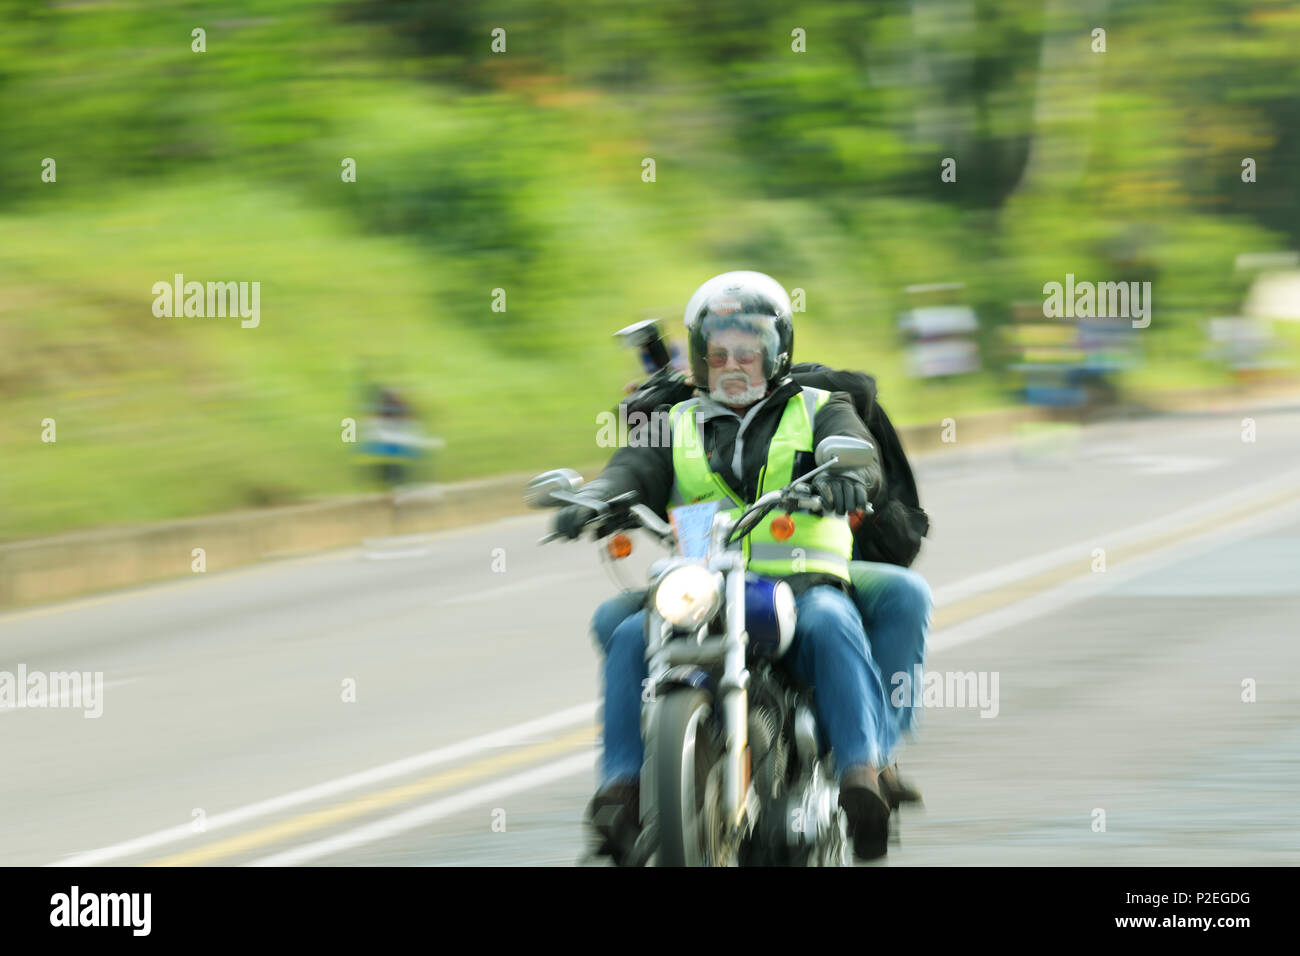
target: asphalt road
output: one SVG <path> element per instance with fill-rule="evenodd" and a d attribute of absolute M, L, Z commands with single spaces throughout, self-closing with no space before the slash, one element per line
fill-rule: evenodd
<path fill-rule="evenodd" d="M 582 851 L 581 813 L 593 787 L 597 739 L 597 658 L 586 629 L 591 609 L 613 589 L 590 544 L 535 545 L 548 519 L 536 514 L 415 540 L 397 541 L 0 616 L 0 673 L 101 672 L 98 718 L 77 706 L 0 708 L 0 864 L 572 865 Z M 900 762 L 925 788 L 926 806 L 906 814 L 885 864 L 1253 864 L 1300 861 L 1300 410 L 1262 409 L 1092 427 L 1049 446 L 960 447 L 918 463 L 922 496 L 934 526 L 917 568 L 931 581 L 938 605 L 927 666 L 935 673 L 997 675 L 996 706 L 930 707 Z M 1255 441 L 1242 441 L 1245 416 L 1255 419 Z"/>

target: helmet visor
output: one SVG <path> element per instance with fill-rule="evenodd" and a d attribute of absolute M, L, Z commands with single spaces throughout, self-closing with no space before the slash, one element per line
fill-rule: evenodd
<path fill-rule="evenodd" d="M 761 369 L 761 378 L 769 382 L 775 375 L 780 348 L 780 339 L 777 329 L 775 316 L 749 312 L 720 312 L 708 311 L 699 316 L 699 333 L 691 339 L 701 354 L 692 356 L 698 378 L 703 373 L 725 369 L 739 369 L 751 374 Z"/>

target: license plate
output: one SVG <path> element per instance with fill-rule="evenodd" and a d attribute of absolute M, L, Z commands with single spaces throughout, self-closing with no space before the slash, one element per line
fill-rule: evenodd
<path fill-rule="evenodd" d="M 685 557 L 695 559 L 707 558 L 710 531 L 714 517 L 718 510 L 720 504 L 717 500 L 681 506 L 671 510 L 669 516 L 676 535 L 680 554 Z"/>

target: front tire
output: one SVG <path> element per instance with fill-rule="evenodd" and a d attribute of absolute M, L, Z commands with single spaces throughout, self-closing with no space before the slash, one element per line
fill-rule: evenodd
<path fill-rule="evenodd" d="M 723 818 L 721 811 L 721 749 L 711 732 L 712 698 L 706 692 L 696 689 L 678 689 L 663 697 L 657 705 L 654 728 L 653 776 L 654 796 L 658 820 L 658 862 L 660 866 L 702 866 L 725 865 Z"/>

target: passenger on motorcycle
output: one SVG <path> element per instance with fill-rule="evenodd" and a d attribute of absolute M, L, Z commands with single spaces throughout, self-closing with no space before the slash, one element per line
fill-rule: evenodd
<path fill-rule="evenodd" d="M 581 490 L 583 495 L 607 500 L 630 490 L 662 516 L 671 505 L 718 500 L 731 507 L 754 502 L 765 477 L 784 483 L 812 469 L 816 444 L 832 434 L 872 439 L 847 395 L 799 386 L 789 376 L 793 334 L 789 296 L 771 277 L 749 271 L 716 276 L 697 290 L 685 312 L 691 368 L 700 395 L 671 409 L 672 441 L 634 440 L 616 452 L 604 472 Z M 813 485 L 829 506 L 826 516 L 797 515 L 794 536 L 781 543 L 757 529 L 750 539 L 749 567 L 757 573 L 785 579 L 796 593 L 796 631 L 784 663 L 798 680 L 815 687 L 818 720 L 831 745 L 840 775 L 840 805 L 846 810 L 856 855 L 867 860 L 885 853 L 890 806 L 881 789 L 876 768 L 885 765 L 881 744 L 891 734 L 891 717 L 881 674 L 872 656 L 852 592 L 849 564 L 853 541 L 846 514 L 864 507 L 880 477 L 879 466 L 817 478 Z M 618 858 L 627 853 L 638 827 L 639 780 L 643 755 L 640 729 L 642 686 L 647 674 L 643 630 L 644 610 L 623 619 L 611 634 L 605 664 L 604 750 L 600 788 L 591 805 L 591 822 L 605 843 L 602 850 Z M 596 515 L 595 509 L 573 503 L 557 512 L 555 531 L 574 539 Z"/>

